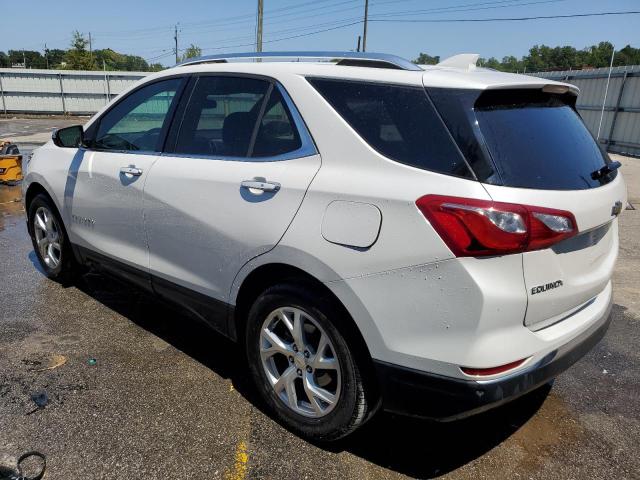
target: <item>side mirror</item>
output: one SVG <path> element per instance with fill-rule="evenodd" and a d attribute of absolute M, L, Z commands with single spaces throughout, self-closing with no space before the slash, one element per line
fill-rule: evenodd
<path fill-rule="evenodd" d="M 52 135 L 52 140 L 56 146 L 64 148 L 79 148 L 83 143 L 84 132 L 83 127 L 84 126 L 77 125 L 55 130 Z"/>

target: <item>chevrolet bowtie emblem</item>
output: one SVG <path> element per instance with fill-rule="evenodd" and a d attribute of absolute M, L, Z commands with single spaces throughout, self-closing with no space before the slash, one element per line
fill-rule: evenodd
<path fill-rule="evenodd" d="M 611 213 L 611 215 L 615 217 L 619 215 L 621 213 L 623 204 L 622 203 L 621 201 L 616 201 L 612 208 Z"/>

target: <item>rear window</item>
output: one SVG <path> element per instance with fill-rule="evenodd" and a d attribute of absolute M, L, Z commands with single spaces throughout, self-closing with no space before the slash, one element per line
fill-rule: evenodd
<path fill-rule="evenodd" d="M 574 108 L 566 103 L 569 99 L 536 91 L 528 93 L 516 92 L 488 92 L 479 97 L 475 109 L 481 131 L 485 139 L 491 155 L 504 183 L 508 186 L 560 190 L 594 188 L 603 182 L 591 179 L 591 173 L 605 166 L 605 157 Z"/>
<path fill-rule="evenodd" d="M 422 87 L 387 85 L 356 81 L 310 78 L 309 81 L 356 132 L 373 148 L 387 158 L 422 169 L 469 178 L 473 176 Z"/>
<path fill-rule="evenodd" d="M 575 96 L 568 94 L 554 94 L 532 89 L 475 91 L 456 91 L 444 89 L 429 89 L 430 95 L 462 149 L 478 157 L 484 157 L 484 164 L 492 166 L 487 171 L 495 170 L 490 176 L 477 172 L 479 180 L 504 186 L 553 190 L 577 190 L 597 187 L 615 178 L 615 172 L 594 181 L 591 174 L 605 165 L 609 160 L 606 154 L 599 147 L 574 108 Z M 471 165 L 482 164 L 477 159 L 470 159 Z"/>

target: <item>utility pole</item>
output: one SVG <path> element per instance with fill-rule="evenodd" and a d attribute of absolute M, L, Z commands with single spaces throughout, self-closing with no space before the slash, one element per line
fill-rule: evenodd
<path fill-rule="evenodd" d="M 175 58 L 176 64 L 179 63 L 178 41 L 178 24 L 176 24 L 174 28 L 174 32 L 175 50 Z"/>
<path fill-rule="evenodd" d="M 90 31 L 88 35 L 89 37 L 89 42 L 90 58 L 91 62 L 93 60 L 92 49 L 92 36 Z"/>
<path fill-rule="evenodd" d="M 49 69 L 48 52 L 47 46 L 45 42 L 44 47 L 44 55 L 46 63 L 46 69 Z"/>
<path fill-rule="evenodd" d="M 256 43 L 256 52 L 262 52 L 263 27 L 263 21 L 264 9 L 263 0 L 258 0 L 258 16 L 257 20 Z"/>
<path fill-rule="evenodd" d="M 368 22 L 368 6 L 369 0 L 365 0 L 364 24 L 362 51 L 366 53 L 367 32 Z"/>
<path fill-rule="evenodd" d="M 359 34 L 357 44 L 357 50 L 355 51 L 360 52 L 361 44 L 361 37 Z"/>
<path fill-rule="evenodd" d="M 27 69 L 26 63 L 26 59 L 25 52 L 23 49 L 23 68 Z"/>

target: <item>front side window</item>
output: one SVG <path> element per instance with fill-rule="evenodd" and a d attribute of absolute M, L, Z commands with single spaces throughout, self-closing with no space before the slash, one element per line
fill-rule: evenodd
<path fill-rule="evenodd" d="M 118 103 L 101 118 L 92 147 L 103 150 L 134 151 L 147 152 L 161 150 L 160 136 L 182 80 L 175 78 L 150 84 L 135 91 Z"/>
<path fill-rule="evenodd" d="M 355 131 L 372 147 L 387 158 L 419 168 L 463 177 L 472 178 L 472 174 L 429 100 L 424 89 L 419 87 L 379 84 L 357 81 L 310 78 L 310 82 Z"/>

